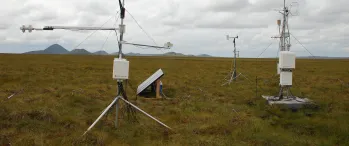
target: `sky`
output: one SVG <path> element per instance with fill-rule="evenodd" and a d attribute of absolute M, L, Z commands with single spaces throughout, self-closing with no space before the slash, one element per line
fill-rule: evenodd
<path fill-rule="evenodd" d="M 283 16 L 277 11 L 283 8 L 283 0 L 125 0 L 125 7 L 129 13 L 126 12 L 125 21 L 126 28 L 125 41 L 151 45 L 162 45 L 168 41 L 175 45 L 169 50 L 158 50 L 151 48 L 141 48 L 125 45 L 123 49 L 124 54 L 130 52 L 148 54 L 157 54 L 169 52 L 176 52 L 196 55 L 205 54 L 230 58 L 233 54 L 233 41 L 225 39 L 227 35 L 240 37 L 236 40 L 236 48 L 240 53 L 240 57 L 258 57 L 270 44 L 270 47 L 259 57 L 277 57 L 278 47 L 278 40 L 270 38 L 278 35 L 278 27 L 276 21 Z M 71 31 L 65 30 L 43 31 L 35 31 L 31 33 L 22 33 L 19 28 L 23 25 L 31 25 L 39 28 L 45 26 L 93 26 L 100 27 L 105 23 L 104 27 L 119 26 L 120 20 L 115 23 L 118 16 L 119 7 L 118 0 L 8 0 L 1 3 L 0 8 L 0 53 L 21 53 L 36 50 L 42 50 L 55 43 L 59 44 L 69 50 L 77 48 L 83 48 L 91 52 L 103 50 L 109 53 L 118 52 L 116 32 L 104 31 L 98 31 L 86 39 L 94 31 Z M 349 57 L 349 17 L 348 0 L 287 0 L 286 4 L 290 9 L 292 14 L 289 18 L 290 33 L 297 39 L 291 38 L 291 50 L 299 56 L 312 56 L 298 43 L 301 42 L 314 56 Z M 150 38 L 139 28 L 136 22 L 132 19 L 131 14 L 145 31 L 149 34 Z M 151 38 L 155 40 L 154 44 Z"/>

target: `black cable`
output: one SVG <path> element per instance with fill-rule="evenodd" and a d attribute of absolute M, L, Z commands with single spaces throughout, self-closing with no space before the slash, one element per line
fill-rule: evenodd
<path fill-rule="evenodd" d="M 127 119 L 134 122 L 137 121 L 136 117 L 136 113 L 134 109 L 133 109 L 131 105 L 127 104 L 126 105 L 126 112 L 125 112 Z M 121 94 L 122 98 L 125 98 L 123 99 L 128 100 L 128 98 L 126 92 L 125 93 L 124 88 L 122 82 L 118 82 L 118 93 Z"/>

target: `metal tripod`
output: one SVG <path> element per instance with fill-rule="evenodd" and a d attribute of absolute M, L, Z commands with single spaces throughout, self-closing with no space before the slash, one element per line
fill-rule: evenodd
<path fill-rule="evenodd" d="M 144 111 L 127 100 L 127 97 L 125 97 L 126 93 L 127 92 L 124 92 L 122 81 L 118 81 L 118 94 L 112 102 L 104 109 L 102 113 L 92 124 L 84 133 L 83 135 L 84 135 L 93 128 L 98 121 L 111 109 L 114 104 L 115 106 L 116 115 L 115 122 L 115 127 L 118 127 L 118 121 L 119 105 L 118 101 L 119 99 L 125 102 L 127 106 L 133 107 L 135 109 L 139 111 L 150 118 L 154 120 L 161 125 L 171 130 L 172 130 L 170 127 L 160 121 Z"/>
<path fill-rule="evenodd" d="M 225 78 L 226 79 L 223 79 L 227 81 L 221 85 L 223 86 L 227 84 L 230 84 L 231 82 L 236 81 L 237 77 L 239 77 L 241 75 L 247 79 L 249 79 L 245 77 L 247 76 L 245 76 L 241 73 L 240 72 L 237 76 L 237 68 L 236 70 L 237 66 L 236 61 L 237 56 L 237 52 L 238 52 L 240 51 L 236 51 L 236 40 L 238 37 L 239 36 L 233 37 L 229 37 L 229 35 L 225 36 L 227 37 L 227 40 L 229 40 L 229 38 L 233 38 L 234 50 L 234 57 L 231 70 Z"/>

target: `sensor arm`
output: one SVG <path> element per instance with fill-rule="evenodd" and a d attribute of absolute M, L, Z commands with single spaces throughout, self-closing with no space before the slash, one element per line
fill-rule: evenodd
<path fill-rule="evenodd" d="M 146 45 L 143 44 L 129 43 L 125 41 L 120 42 L 123 44 L 125 44 L 137 46 L 149 47 L 163 49 L 169 49 L 174 45 L 172 43 L 168 42 L 164 44 L 165 45 L 161 47 L 161 46 Z"/>
<path fill-rule="evenodd" d="M 30 25 L 28 26 L 22 25 L 24 26 L 20 27 L 20 31 L 21 29 L 23 33 L 27 30 L 28 32 L 32 32 L 34 30 L 52 30 L 56 29 L 71 30 L 119 30 L 119 28 L 107 27 L 83 27 L 67 26 L 45 26 L 42 28 L 35 28 Z"/>

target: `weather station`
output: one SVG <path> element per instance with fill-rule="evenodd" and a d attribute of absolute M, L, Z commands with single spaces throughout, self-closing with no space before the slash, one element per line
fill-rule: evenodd
<path fill-rule="evenodd" d="M 145 44 L 131 43 L 126 41 L 125 42 L 123 38 L 126 31 L 126 26 L 124 25 L 125 11 L 126 10 L 124 6 L 126 0 L 119 0 L 121 22 L 118 28 L 114 27 L 91 27 L 69 26 L 47 26 L 40 28 L 35 28 L 31 25 L 27 26 L 23 25 L 20 29 L 23 33 L 27 31 L 29 32 L 38 31 L 51 31 L 57 29 L 69 30 L 76 31 L 81 31 L 85 30 L 89 31 L 92 30 L 99 31 L 97 30 L 115 31 L 116 36 L 118 36 L 117 32 L 121 33 L 118 40 L 118 46 L 119 50 L 117 58 L 114 58 L 113 67 L 113 71 L 112 78 L 117 81 L 117 94 L 113 101 L 105 108 L 101 114 L 92 124 L 86 131 L 83 135 L 84 135 L 93 128 L 98 121 L 114 106 L 116 111 L 115 120 L 115 127 L 118 127 L 118 119 L 119 105 L 118 101 L 121 100 L 125 102 L 127 107 L 126 108 L 127 112 L 134 112 L 133 109 L 135 109 L 152 119 L 161 125 L 171 130 L 171 128 L 157 119 L 152 116 L 130 102 L 127 97 L 125 90 L 124 84 L 129 78 L 129 61 L 123 58 L 122 48 L 123 44 L 137 46 L 147 47 L 161 49 L 170 49 L 173 45 L 172 43 L 168 42 L 163 45 L 165 46 L 143 45 Z"/>
<path fill-rule="evenodd" d="M 284 105 L 290 108 L 295 109 L 301 108 L 305 105 L 313 103 L 309 99 L 305 98 L 300 98 L 293 95 L 290 89 L 293 85 L 292 82 L 293 78 L 292 73 L 295 69 L 296 65 L 296 54 L 290 51 L 291 47 L 289 26 L 288 23 L 288 18 L 290 14 L 290 11 L 288 7 L 287 8 L 284 0 L 284 7 L 280 12 L 283 16 L 283 20 L 276 20 L 279 27 L 279 36 L 271 37 L 279 39 L 279 59 L 277 65 L 277 73 L 280 77 L 279 86 L 279 92 L 277 96 L 261 96 L 267 100 L 268 104 L 273 105 Z"/>
<path fill-rule="evenodd" d="M 237 65 L 236 61 L 237 62 L 236 58 L 239 57 L 239 51 L 236 50 L 236 39 L 240 38 L 238 36 L 234 37 L 232 37 L 228 35 L 226 35 L 226 39 L 229 40 L 229 39 L 233 39 L 234 51 L 233 50 L 234 56 L 231 69 L 227 76 L 226 76 L 224 80 L 227 81 L 221 85 L 223 86 L 229 84 L 230 84 L 234 81 L 236 81 L 236 80 L 240 75 L 247 79 L 246 75 L 245 77 L 242 73 L 239 73 L 237 76 Z"/>

